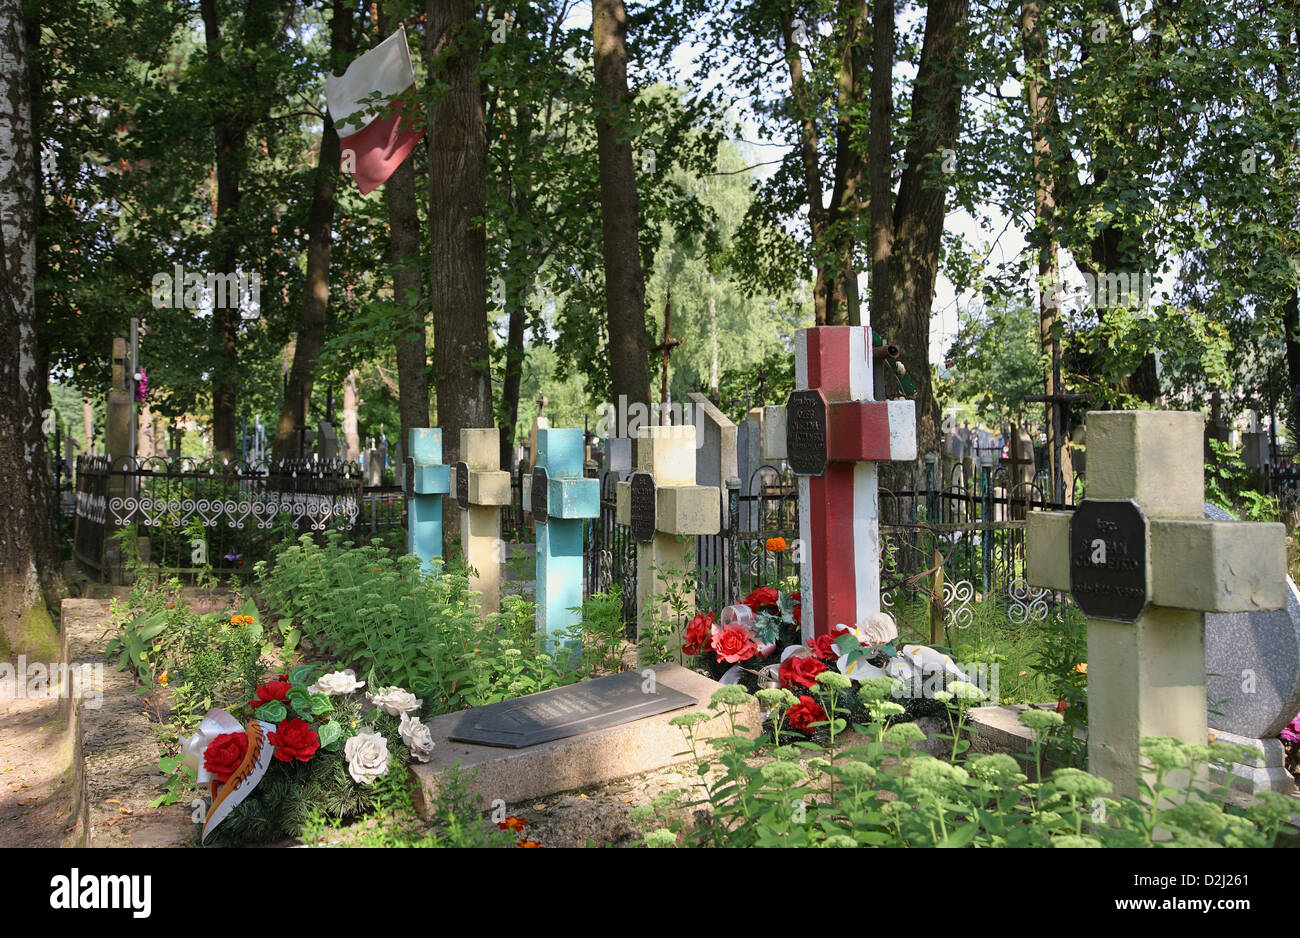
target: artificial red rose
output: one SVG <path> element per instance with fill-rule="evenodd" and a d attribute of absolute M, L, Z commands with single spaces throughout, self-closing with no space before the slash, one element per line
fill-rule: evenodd
<path fill-rule="evenodd" d="M 281 722 L 276 730 L 268 733 L 268 740 L 275 748 L 274 754 L 277 759 L 288 762 L 294 759 L 305 762 L 309 761 L 319 748 L 320 742 L 318 734 L 309 727 L 305 720 L 297 717 Z"/>
<path fill-rule="evenodd" d="M 827 670 L 827 666 L 816 657 L 793 655 L 780 664 L 780 678 L 783 687 L 788 689 L 797 685 L 806 688 L 810 688 L 814 685 L 817 675 Z"/>
<path fill-rule="evenodd" d="M 825 659 L 838 658 L 841 654 L 835 643 L 835 637 L 828 634 L 816 636 L 810 641 L 806 643 L 806 647 L 818 658 Z"/>
<path fill-rule="evenodd" d="M 792 618 L 795 624 L 801 627 L 801 591 L 797 591 L 791 594 L 791 598 L 796 601 L 791 613 Z"/>
<path fill-rule="evenodd" d="M 204 752 L 204 768 L 215 776 L 223 784 L 235 773 L 244 760 L 248 747 L 248 738 L 246 732 L 225 733 L 214 738 Z"/>
<path fill-rule="evenodd" d="M 758 652 L 752 633 L 742 625 L 731 624 L 724 627 L 713 625 L 712 630 L 711 647 L 716 653 L 719 660 L 733 664 L 754 657 Z"/>
<path fill-rule="evenodd" d="M 278 700 L 284 701 L 292 685 L 286 681 L 270 681 L 256 690 L 257 698 L 249 702 L 252 707 L 257 708 L 266 703 Z"/>
<path fill-rule="evenodd" d="M 713 622 L 713 613 L 697 614 L 687 626 L 683 648 L 683 653 L 689 655 L 698 654 L 709 638 L 712 630 Z"/>
<path fill-rule="evenodd" d="M 801 695 L 798 704 L 788 709 L 786 716 L 788 724 L 793 728 L 810 733 L 809 724 L 826 720 L 826 715 L 823 709 L 811 696 Z"/>
<path fill-rule="evenodd" d="M 779 594 L 777 590 L 773 588 L 757 588 L 739 602 L 750 607 L 757 614 L 764 606 L 777 606 Z"/>

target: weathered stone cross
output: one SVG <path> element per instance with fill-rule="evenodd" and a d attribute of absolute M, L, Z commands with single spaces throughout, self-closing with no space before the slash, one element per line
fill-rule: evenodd
<path fill-rule="evenodd" d="M 658 619 L 668 617 L 668 607 L 661 599 L 672 586 L 681 587 L 680 574 L 693 575 L 686 565 L 688 537 L 718 533 L 720 526 L 720 505 L 716 488 L 696 485 L 695 425 L 678 426 L 653 426 L 639 428 L 637 451 L 638 471 L 617 484 L 617 523 L 630 525 L 637 547 L 637 584 L 638 640 Z M 680 663 L 680 642 L 675 645 Z"/>
<path fill-rule="evenodd" d="M 468 585 L 479 594 L 480 614 L 485 617 L 500 610 L 500 565 L 503 561 L 504 545 L 500 536 L 501 506 L 510 504 L 510 474 L 500 469 L 499 429 L 493 428 L 469 428 L 460 430 L 460 461 L 456 466 L 456 497 L 461 513 L 461 540 L 466 562 L 472 570 Z"/>
<path fill-rule="evenodd" d="M 405 475 L 407 518 L 407 552 L 420 558 L 422 572 L 432 572 L 443 551 L 443 498 L 450 490 L 450 467 L 443 464 L 442 431 L 438 428 L 411 428 L 408 432 L 408 449 L 410 453 L 406 460 Z"/>
<path fill-rule="evenodd" d="M 796 389 L 788 399 L 786 418 L 786 456 L 799 484 L 802 631 L 805 639 L 830 632 L 837 625 L 853 626 L 880 610 L 880 542 L 876 462 L 916 458 L 915 406 L 911 400 L 876 402 L 873 398 L 873 359 L 870 329 L 864 326 L 825 326 L 800 330 L 796 335 Z"/>
<path fill-rule="evenodd" d="M 533 471 L 529 493 L 529 508 L 536 524 L 536 611 L 538 632 L 546 636 L 548 652 L 554 655 L 563 645 L 565 631 L 580 621 L 583 596 L 583 519 L 599 516 L 599 481 L 583 476 L 584 434 L 580 428 L 565 429 L 538 429 L 537 434 L 537 463 Z"/>
<path fill-rule="evenodd" d="M 1117 793 L 1136 795 L 1141 741 L 1144 736 L 1169 736 L 1200 745 L 1208 740 L 1204 612 L 1234 612 L 1280 608 L 1286 604 L 1286 554 L 1284 525 L 1204 521 L 1203 415 L 1193 412 L 1151 411 L 1095 411 L 1088 413 L 1088 495 L 1074 512 L 1030 512 L 1027 527 L 1027 578 L 1032 585 L 1070 592 L 1088 620 L 1088 715 L 1089 771 L 1111 781 Z"/>

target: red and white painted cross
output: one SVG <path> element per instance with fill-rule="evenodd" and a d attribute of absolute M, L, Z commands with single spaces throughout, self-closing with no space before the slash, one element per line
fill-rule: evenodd
<path fill-rule="evenodd" d="M 800 506 L 802 631 L 805 640 L 829 632 L 834 625 L 852 626 L 880 610 L 880 537 L 876 462 L 916 459 L 915 404 L 909 400 L 876 402 L 873 397 L 873 360 L 870 328 L 865 326 L 824 326 L 800 330 L 796 336 L 796 389 L 787 408 L 787 446 L 789 462 L 798 476 Z"/>

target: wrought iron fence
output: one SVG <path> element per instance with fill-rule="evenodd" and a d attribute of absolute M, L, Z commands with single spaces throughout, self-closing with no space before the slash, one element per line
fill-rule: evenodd
<path fill-rule="evenodd" d="M 629 526 L 618 523 L 616 512 L 617 485 L 619 473 L 606 471 L 600 475 L 600 514 L 585 525 L 584 552 L 586 568 L 585 598 L 594 593 L 610 592 L 615 586 L 620 590 L 624 628 L 630 639 L 636 637 L 636 596 L 637 580 L 636 545 Z"/>
<path fill-rule="evenodd" d="M 268 555 L 272 544 L 301 533 L 341 529 L 362 536 L 403 525 L 404 501 L 395 487 L 381 487 L 363 494 L 361 471 L 354 462 L 287 460 L 269 469 L 244 463 L 220 464 L 210 460 L 145 458 L 80 457 L 77 462 L 73 549 L 76 560 L 89 575 L 102 580 L 120 580 L 133 553 L 139 551 L 139 559 L 169 573 L 248 576 L 254 561 Z M 115 533 L 130 529 L 134 537 L 114 538 Z"/>

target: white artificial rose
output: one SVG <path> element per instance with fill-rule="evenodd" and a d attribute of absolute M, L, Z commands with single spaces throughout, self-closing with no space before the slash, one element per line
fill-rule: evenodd
<path fill-rule="evenodd" d="M 371 784 L 375 778 L 383 776 L 388 771 L 390 756 L 386 739 L 381 733 L 360 733 L 347 740 L 344 751 L 348 764 L 348 771 L 353 780 L 359 784 Z"/>
<path fill-rule="evenodd" d="M 399 735 L 416 760 L 426 763 L 430 760 L 434 744 L 430 731 L 427 725 L 415 717 L 404 714 L 401 718 L 399 729 Z"/>
<path fill-rule="evenodd" d="M 348 669 L 321 675 L 309 689 L 311 693 L 318 693 L 333 696 L 351 693 L 364 687 L 366 682 L 356 680 L 356 676 L 353 670 Z"/>
<path fill-rule="evenodd" d="M 419 709 L 422 704 L 412 693 L 395 686 L 391 686 L 376 693 L 367 693 L 366 697 L 374 705 L 390 715 L 399 716 Z"/>

